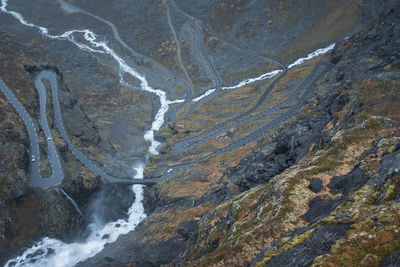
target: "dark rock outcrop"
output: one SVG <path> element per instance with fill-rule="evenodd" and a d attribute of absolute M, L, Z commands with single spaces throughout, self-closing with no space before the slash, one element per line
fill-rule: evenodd
<path fill-rule="evenodd" d="M 107 245 L 102 252 L 77 266 L 130 266 L 190 265 L 197 266 L 262 264 L 271 266 L 325 264 L 347 261 L 363 265 L 397 264 L 398 252 L 388 256 L 399 249 L 399 208 L 400 192 L 398 128 L 399 124 L 400 15 L 398 1 L 364 1 L 362 5 L 353 1 L 326 1 L 304 5 L 303 1 L 295 1 L 292 6 L 282 1 L 176 1 L 183 11 L 175 9 L 172 1 L 139 1 L 134 6 L 137 16 L 131 16 L 130 1 L 103 1 L 104 5 L 85 3 L 85 10 L 107 17 L 123 30 L 122 37 L 130 39 L 129 44 L 177 72 L 182 71 L 175 61 L 178 40 L 166 28 L 164 13 L 166 2 L 172 11 L 172 25 L 184 25 L 177 32 L 182 44 L 182 53 L 197 90 L 214 86 L 207 69 L 215 68 L 198 53 L 203 43 L 216 69 L 232 82 L 242 77 L 253 77 L 272 66 L 263 61 L 252 64 L 252 57 L 236 48 L 226 47 L 213 33 L 242 47 L 257 51 L 270 51 L 287 63 L 333 41 L 340 40 L 331 54 L 323 56 L 335 66 L 311 87 L 296 115 L 288 116 L 264 137 L 171 176 L 146 191 L 145 205 L 149 215 L 134 231 Z M 0 69 L 0 76 L 9 81 L 16 90 L 21 87 L 32 89 L 18 92 L 29 112 L 37 114 L 37 97 L 28 76 L 44 67 L 57 73 L 61 82 L 61 103 L 68 131 L 81 148 L 106 169 L 127 174 L 133 173 L 129 160 L 144 157 L 146 144 L 141 133 L 147 129 L 159 107 L 156 97 L 150 97 L 140 92 L 133 96 L 117 83 L 114 66 L 108 70 L 109 59 L 89 56 L 84 50 L 71 54 L 72 49 L 62 42 L 47 43 L 30 35 L 19 41 L 22 48 L 39 57 L 15 55 L 4 42 L 11 42 L 12 36 L 0 39 L 0 57 L 5 67 Z M 11 118 L 16 124 L 0 119 L 0 164 L 7 167 L 0 174 L 0 252 L 8 258 L 43 235 L 68 239 L 85 224 L 61 194 L 55 190 L 45 192 L 29 187 L 24 173 L 29 161 L 26 156 L 27 140 L 21 122 L 11 115 L 10 107 L 0 110 L 0 118 Z M 193 117 L 185 118 L 160 130 L 160 134 L 167 143 L 160 155 L 150 158 L 148 167 L 155 172 L 176 163 L 188 162 L 245 135 L 270 118 L 262 118 L 221 135 L 214 140 L 183 155 L 172 155 L 168 150 L 173 142 L 199 132 L 232 116 L 254 102 L 263 86 L 259 84 L 244 89 L 246 93 L 229 92 L 231 99 L 221 99 L 199 108 Z M 116 220 L 134 201 L 129 189 L 107 184 L 76 161 L 61 139 L 58 144 L 67 177 L 62 186 L 87 213 L 95 212 L 102 221 Z M 162 74 L 146 60 L 130 58 L 128 62 L 137 64 L 155 88 L 165 86 L 170 100 L 185 94 L 179 83 Z M 317 63 L 319 58 L 291 71 L 270 95 L 272 102 L 286 97 Z M 201 17 L 204 39 L 199 42 L 188 33 L 186 21 L 193 15 Z M 141 23 L 153 26 L 147 33 L 140 27 L 127 27 Z M 15 21 L 0 17 L 5 23 L 0 30 L 19 27 L 6 25 Z M 127 128 L 127 118 L 135 126 L 121 134 L 120 128 Z M 93 27 L 106 33 L 111 29 L 92 23 Z M 60 61 L 56 66 L 43 63 L 36 58 L 46 58 L 46 62 Z M 18 75 L 21 79 L 16 82 L 13 66 L 19 66 Z M 129 143 L 139 144 L 133 149 L 127 147 Z M 70 27 L 73 22 L 60 20 Z M 221 51 L 235 50 L 221 56 Z M 258 8 L 248 9 L 252 4 Z"/>
<path fill-rule="evenodd" d="M 382 159 L 379 167 L 375 172 L 369 179 L 368 184 L 373 185 L 380 187 L 382 186 L 387 179 L 400 175 L 400 148 L 399 144 L 396 144 L 392 149 L 392 153 L 384 155 Z"/>
<path fill-rule="evenodd" d="M 315 257 L 328 253 L 336 240 L 341 239 L 346 237 L 346 233 L 349 229 L 349 225 L 344 224 L 342 225 L 328 225 L 320 227 L 316 232 L 311 235 L 311 237 L 302 243 L 280 254 L 272 259 L 266 266 L 294 266 L 298 267 L 309 266 L 311 265 Z"/>
<path fill-rule="evenodd" d="M 395 267 L 400 266 L 400 251 L 396 251 L 396 252 L 392 254 L 383 260 L 380 264 L 381 267 Z"/>
<path fill-rule="evenodd" d="M 309 188 L 312 192 L 317 193 L 318 193 L 323 189 L 322 182 L 319 178 L 313 178 L 310 183 Z"/>
<path fill-rule="evenodd" d="M 334 114 L 342 110 L 345 105 L 349 100 L 347 97 L 339 93 L 320 95 L 317 98 L 318 100 L 316 108 L 312 111 L 317 115 L 310 117 L 303 117 L 287 126 L 281 131 L 283 134 L 276 135 L 266 146 L 261 148 L 255 153 L 248 157 L 246 157 L 236 166 L 227 170 L 225 174 L 232 182 L 239 186 L 240 191 L 245 191 L 254 186 L 267 183 L 275 176 L 279 174 L 284 170 L 295 164 L 308 153 L 313 144 L 313 149 L 320 149 L 326 147 L 329 143 L 323 131 L 328 123 L 335 119 Z"/>
<path fill-rule="evenodd" d="M 319 198 L 321 197 L 316 197 L 311 200 L 309 204 L 309 208 L 310 208 L 308 212 L 301 217 L 312 224 L 320 219 L 325 217 L 331 213 L 343 200 L 344 199 L 330 200 L 326 200 Z"/>
<path fill-rule="evenodd" d="M 332 194 L 336 194 L 347 195 L 354 190 L 365 184 L 367 180 L 361 170 L 357 169 L 354 170 L 348 174 L 341 176 L 332 178 L 330 183 L 327 186 Z"/>

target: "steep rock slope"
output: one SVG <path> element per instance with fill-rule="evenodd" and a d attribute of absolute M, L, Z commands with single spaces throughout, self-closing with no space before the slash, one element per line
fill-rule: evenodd
<path fill-rule="evenodd" d="M 381 262 L 396 262 L 398 256 L 395 252 L 400 249 L 398 228 L 400 148 L 399 137 L 399 48 L 399 14 L 394 3 L 388 3 L 381 11 L 377 20 L 371 21 L 365 29 L 338 44 L 332 53 L 325 58 L 334 66 L 313 88 L 312 93 L 295 119 L 290 120 L 252 146 L 246 145 L 226 154 L 217 156 L 173 178 L 152 187 L 149 191 L 146 203 L 149 210 L 153 212 L 134 232 L 122 237 L 114 244 L 107 245 L 103 252 L 80 265 L 116 266 L 156 266 L 160 264 L 198 266 L 243 266 L 250 265 L 265 266 L 354 265 L 377 266 Z M 177 134 L 190 130 L 182 126 L 168 128 Z"/>
<path fill-rule="evenodd" d="M 186 251 L 184 262 L 197 265 L 218 265 L 241 266 L 248 264 L 259 266 L 357 266 L 377 266 L 382 260 L 395 262 L 396 255 L 384 260 L 400 248 L 399 223 L 398 219 L 399 213 L 400 143 L 399 136 L 400 66 L 398 37 L 400 16 L 395 7 L 382 14 L 371 28 L 353 36 L 339 45 L 331 55 L 331 62 L 335 64 L 334 70 L 320 86 L 312 104 L 305 107 L 299 121 L 293 124 L 283 135 L 279 135 L 254 154 L 243 159 L 238 166 L 225 173 L 226 183 L 233 182 L 243 193 L 220 205 L 200 220 L 198 233 L 194 238 L 193 246 Z M 274 146 L 272 152 L 265 152 L 270 145 Z M 315 133 L 321 123 L 326 126 Z M 284 173 L 273 176 L 284 169 Z"/>
<path fill-rule="evenodd" d="M 103 216 L 105 220 L 112 220 L 124 216 L 126 210 L 134 200 L 129 188 L 110 184 L 91 173 L 73 156 L 56 130 L 51 99 L 47 103 L 48 117 L 57 147 L 60 153 L 66 176 L 61 187 L 44 190 L 32 186 L 29 182 L 27 176 L 30 160 L 28 152 L 30 147 L 29 140 L 24 123 L 8 100 L 1 93 L 0 98 L 1 105 L 0 116 L 0 215 L 0 264 L 4 263 L 10 257 L 19 253 L 24 249 L 45 236 L 67 240 L 71 240 L 82 233 L 86 225 L 92 221 L 91 215 L 95 208 L 91 203 L 94 199 L 99 199 L 99 195 L 106 196 L 113 195 L 113 198 L 104 198 L 99 204 L 105 206 L 114 206 L 113 212 L 109 212 Z M 22 40 L 7 33 L 0 31 L 0 58 L 2 66 L 0 70 L 0 76 L 4 82 L 18 97 L 35 122 L 37 128 L 40 129 L 38 121 L 39 113 L 39 97 L 33 82 L 34 75 L 41 70 L 46 69 L 54 71 L 58 74 L 58 81 L 60 85 L 61 105 L 65 114 L 72 115 L 75 121 L 82 120 L 88 124 L 87 117 L 81 108 L 80 104 L 64 83 L 62 74 L 56 66 L 46 64 L 41 57 L 42 49 L 33 49 L 17 44 Z M 42 158 L 45 168 L 40 171 L 45 175 L 51 173 L 46 157 L 47 145 L 44 135 L 39 131 Z M 80 137 L 95 139 L 98 135 L 95 128 L 81 129 Z M 60 188 L 66 192 L 76 201 L 84 214 L 80 214 L 66 197 Z"/>
<path fill-rule="evenodd" d="M 373 265 L 396 263 L 399 249 L 398 222 L 399 179 L 398 175 L 399 67 L 399 20 L 396 1 L 341 1 L 337 6 L 331 1 L 313 1 L 309 6 L 295 0 L 292 7 L 278 1 L 134 1 L 74 1 L 70 2 L 113 22 L 130 45 L 185 77 L 185 67 L 193 80 L 194 97 L 215 86 L 219 77 L 212 72 L 213 65 L 220 72 L 224 85 L 231 85 L 244 78 L 251 77 L 280 67 L 279 62 L 272 63 L 223 43 L 223 39 L 250 50 L 275 55 L 287 64 L 313 50 L 340 40 L 332 54 L 323 55 L 292 69 L 285 75 L 215 95 L 189 115 L 193 102 L 177 114 L 178 120 L 168 122 L 156 135 L 163 142 L 160 155 L 149 158 L 146 175 L 150 177 L 168 174 L 169 167 L 205 158 L 148 189 L 145 204 L 149 217 L 133 231 L 109 246 L 100 254 L 80 265 L 86 266 L 177 265 L 289 265 L 358 264 Z M 64 121 L 73 142 L 96 162 L 109 171 L 132 175 L 132 161 L 146 154 L 147 143 L 142 137 L 159 106 L 156 98 L 119 85 L 115 62 L 77 49 L 72 44 L 49 40 L 22 25 L 15 25 L 15 18 L 0 16 L 0 54 L 2 66 L 0 76 L 17 95 L 32 116 L 36 118 L 38 113 L 38 99 L 31 77 L 42 68 L 54 70 L 58 75 Z M 44 235 L 68 239 L 88 223 L 56 188 L 44 191 L 31 187 L 26 180 L 28 143 L 23 124 L 5 99 L 1 97 L 0 190 L 0 256 L 5 260 Z M 59 31 L 88 25 L 110 39 L 110 43 L 157 88 L 165 86 L 169 95 L 180 97 L 186 92 L 182 84 L 145 59 L 135 56 L 112 37 L 112 28 L 92 16 L 64 11 L 58 1 L 42 1 L 43 5 L 16 2 L 10 2 L 10 8 L 20 11 L 30 20 L 50 25 Z M 128 187 L 111 185 L 91 172 L 70 153 L 54 127 L 49 103 L 49 119 L 67 177 L 61 187 L 74 198 L 86 216 L 94 212 L 90 204 L 103 189 L 114 198 L 109 203 L 100 203 L 106 220 L 118 218 L 133 200 Z M 175 144 L 233 118 L 258 102 L 260 95 L 271 89 L 269 97 L 249 114 L 255 116 L 266 110 L 272 111 L 223 132 L 183 153 L 177 153 Z M 274 125 L 231 151 L 221 150 L 271 121 Z M 178 62 L 176 42 L 181 44 L 182 62 Z M 166 5 L 170 8 L 172 26 L 167 24 Z M 33 16 L 30 9 L 45 12 L 46 16 Z M 372 27 L 355 34 L 351 34 L 372 23 Z M 170 31 L 177 27 L 177 39 Z"/>
<path fill-rule="evenodd" d="M 46 234 L 59 237 L 66 236 L 70 237 L 77 232 L 78 227 L 82 224 L 74 209 L 59 190 L 51 190 L 47 192 L 31 186 L 26 175 L 30 158 L 27 152 L 29 148 L 29 139 L 24 124 L 10 103 L 1 94 L 0 99 L 1 103 L 0 122 L 1 127 L 0 142 L 0 163 L 1 167 L 0 176 L 0 226 L 0 264 L 19 249 Z M 21 96 L 28 111 L 32 114 L 38 113 L 37 97 L 35 93 L 31 75 L 24 68 L 24 64 L 31 64 L 35 62 L 35 56 L 31 53 L 25 53 L 23 49 L 14 43 L 9 35 L 0 32 L 0 59 L 2 63 L 0 74 L 6 84 L 15 89 L 17 94 Z"/>

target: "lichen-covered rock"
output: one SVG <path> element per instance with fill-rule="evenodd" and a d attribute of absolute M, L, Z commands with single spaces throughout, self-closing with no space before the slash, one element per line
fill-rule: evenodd
<path fill-rule="evenodd" d="M 236 202 L 227 202 L 222 204 L 203 218 L 198 237 L 187 260 L 187 263 L 206 266 L 218 265 L 242 266 L 250 263 L 261 266 L 311 266 L 376 266 L 387 257 L 398 250 L 399 244 L 397 213 L 398 179 L 398 133 L 400 124 L 391 118 L 398 118 L 399 111 L 394 107 L 398 104 L 399 83 L 393 76 L 393 69 L 383 68 L 378 69 L 374 66 L 360 63 L 355 66 L 344 65 L 347 60 L 371 53 L 368 47 L 375 46 L 376 35 L 381 35 L 381 40 L 398 32 L 392 23 L 400 18 L 392 9 L 369 34 L 373 41 L 365 41 L 364 32 L 351 40 L 354 44 L 345 44 L 336 50 L 335 55 L 341 54 L 336 69 L 347 68 L 347 74 L 338 76 L 339 83 L 335 84 L 348 97 L 345 105 L 335 111 L 329 127 L 324 129 L 325 138 L 329 140 L 324 146 L 313 146 L 299 162 L 290 169 L 297 168 L 299 174 L 289 179 L 291 185 L 285 188 L 278 181 L 282 179 L 282 174 L 265 180 L 272 187 L 260 186 L 240 194 L 236 201 L 253 196 L 255 204 L 242 205 Z M 251 159 L 243 159 L 237 169 L 243 172 L 241 179 L 247 180 L 255 175 L 251 171 L 258 168 L 258 164 L 245 164 L 259 160 L 253 154 Z M 398 60 L 396 56 L 390 56 L 393 43 L 385 46 L 388 55 L 381 49 L 375 60 L 384 65 Z M 308 224 L 299 221 L 293 225 L 297 218 L 293 213 L 293 207 L 306 211 L 301 217 L 311 222 L 309 230 L 295 231 Z M 251 215 L 263 204 L 276 212 L 263 217 L 257 216 L 257 220 Z M 234 220 L 226 224 L 229 207 L 228 203 L 232 203 L 233 210 L 242 209 L 244 215 L 234 216 Z M 311 188 L 304 187 L 317 178 L 321 181 L 324 188 L 306 192 Z M 263 223 L 266 218 L 272 219 L 278 213 L 283 213 L 278 221 Z M 318 237 L 319 230 L 331 228 L 332 232 Z M 272 199 L 281 199 L 278 209 L 271 203 Z M 382 100 L 384 106 L 371 99 L 374 95 Z M 385 262 L 396 262 L 396 256 L 385 259 Z M 305 191 L 301 196 L 295 194 L 303 187 Z M 268 233 L 259 234 L 258 230 L 266 228 Z M 260 252 L 256 257 L 252 256 L 255 250 Z M 267 192 L 268 198 L 258 192 Z M 286 217 L 292 218 L 292 222 L 283 219 Z M 221 209 L 225 211 L 223 216 L 219 215 Z M 275 233 L 276 238 L 267 238 Z M 260 249 L 260 243 L 264 243 L 264 248 Z M 242 233 L 232 239 L 238 232 Z M 280 230 L 285 225 L 285 231 Z M 373 81 L 367 81 L 373 77 Z"/>
<path fill-rule="evenodd" d="M 133 231 L 106 245 L 103 251 L 78 266 L 148 266 L 171 265 L 202 266 L 310 266 L 374 266 L 397 263 L 400 246 L 400 212 L 399 137 L 400 129 L 399 74 L 400 21 L 398 1 L 309 1 L 295 1 L 289 5 L 283 1 L 176 1 L 182 10 L 178 11 L 172 1 L 146 1 L 146 11 L 131 17 L 129 1 L 103 1 L 104 5 L 86 2 L 84 9 L 102 16 L 106 13 L 135 48 L 173 70 L 191 77 L 195 97 L 216 85 L 212 77 L 211 61 L 221 74 L 224 85 L 271 70 L 280 64 L 266 62 L 243 52 L 242 47 L 273 54 L 287 63 L 333 41 L 339 40 L 331 54 L 318 57 L 271 79 L 267 84 L 255 83 L 236 90 L 227 90 L 201 105 L 189 116 L 183 116 L 192 103 L 178 113 L 178 121 L 167 121 L 155 137 L 164 141 L 159 155 L 150 156 L 145 175 L 153 177 L 168 172 L 169 166 L 202 160 L 147 189 L 144 204 L 149 216 Z M 60 87 L 61 105 L 65 125 L 73 143 L 105 170 L 125 176 L 133 175 L 132 160 L 145 156 L 147 144 L 142 136 L 160 106 L 155 96 L 125 88 L 113 80 L 119 78 L 108 58 L 91 57 L 84 51 L 76 51 L 63 42 L 48 43 L 30 34 L 15 35 L 19 48 L 12 47 L 13 37 L 0 32 L 0 75 L 15 92 L 31 115 L 38 114 L 37 96 L 30 75 L 44 68 L 56 71 Z M 0 176 L 0 255 L 8 258 L 43 235 L 67 239 L 89 222 L 82 218 L 57 188 L 43 192 L 26 183 L 27 142 L 23 124 L 0 95 L 0 154 L 2 170 Z M 104 221 L 118 219 L 134 199 L 129 189 L 111 185 L 90 171 L 74 157 L 56 131 L 50 118 L 66 177 L 61 186 L 87 214 L 95 212 Z M 174 144 L 223 123 L 254 106 L 248 116 L 270 109 L 269 114 L 234 126 L 224 132 L 215 131 L 215 138 L 201 140 L 189 150 L 179 153 L 174 149 Z M 129 57 L 155 88 L 166 88 L 169 100 L 185 94 L 184 85 L 162 74 L 146 60 Z M 211 27 L 196 23 L 204 29 L 203 44 L 211 59 L 207 61 L 200 53 L 196 32 L 186 21 L 195 13 Z M 230 151 L 220 151 L 272 121 L 272 126 L 248 142 Z M 182 47 L 167 27 L 183 24 L 178 33 Z M 174 14 L 168 26 L 164 15 L 167 4 Z M 268 100 L 257 105 L 259 97 L 270 89 Z M 141 23 L 152 26 L 145 34 L 142 27 L 130 27 Z M 239 46 L 227 46 L 212 33 Z M 59 20 L 68 27 L 76 26 L 72 20 Z M 143 3 L 139 1 L 134 10 L 142 10 Z M 43 9 L 59 5 L 55 0 Z M 256 5 L 251 14 L 246 7 Z M 183 58 L 178 65 L 179 49 Z M 103 24 L 90 23 L 97 29 Z M 84 4 L 70 0 L 79 7 Z M 133 88 L 138 82 L 131 78 Z M 111 30 L 103 26 L 101 32 Z"/>
<path fill-rule="evenodd" d="M 378 40 L 388 38 L 397 31 L 391 22 L 399 19 L 398 14 L 389 8 L 386 14 L 390 17 L 377 22 L 376 26 L 353 37 L 339 45 L 332 55 L 332 61 L 336 64 L 335 69 L 320 86 L 314 103 L 310 102 L 298 120 L 286 127 L 284 133 L 266 141 L 257 152 L 241 160 L 237 166 L 226 171 L 220 181 L 223 185 L 223 202 L 200 219 L 197 236 L 189 240 L 189 250 L 182 254 L 185 260 L 176 260 L 191 265 L 208 266 L 212 265 L 241 266 L 252 263 L 262 265 L 280 266 L 295 263 L 299 266 L 335 264 L 356 264 L 375 265 L 398 249 L 397 238 L 396 206 L 394 202 L 398 196 L 396 170 L 397 160 L 396 156 L 399 125 L 397 121 L 399 111 L 394 107 L 398 104 L 399 84 L 393 66 L 398 66 L 398 58 L 393 50 L 395 41 L 382 46 L 388 50 L 375 53 L 372 48 Z M 368 238 L 365 244 L 371 244 L 364 250 L 357 250 L 357 242 L 363 242 L 365 234 Z M 318 178 L 321 186 L 311 192 L 309 185 Z M 367 185 L 378 179 L 387 184 L 375 187 Z M 391 68 L 376 68 L 375 61 L 382 66 L 391 65 Z M 388 241 L 387 245 L 382 246 L 382 240 Z M 380 100 L 379 104 L 375 104 L 377 96 Z M 312 227 L 300 232 L 305 226 Z M 299 253 L 303 248 L 307 253 Z M 374 222 L 372 229 L 369 220 Z M 349 64 L 357 60 L 358 64 Z"/>

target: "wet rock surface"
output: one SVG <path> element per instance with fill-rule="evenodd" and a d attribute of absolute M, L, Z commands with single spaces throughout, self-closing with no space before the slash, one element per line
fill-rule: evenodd
<path fill-rule="evenodd" d="M 393 146 L 392 153 L 384 155 L 381 162 L 380 166 L 370 178 L 368 182 L 368 184 L 374 185 L 380 187 L 387 181 L 385 180 L 398 176 L 400 173 L 400 154 L 399 145 L 397 144 Z"/>

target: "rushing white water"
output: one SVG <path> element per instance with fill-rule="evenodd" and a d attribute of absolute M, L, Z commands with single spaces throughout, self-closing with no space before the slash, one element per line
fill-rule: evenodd
<path fill-rule="evenodd" d="M 276 70 L 266 73 L 254 78 L 249 78 L 239 82 L 237 85 L 225 87 L 222 87 L 222 90 L 231 90 L 242 87 L 246 85 L 254 82 L 271 78 L 275 76 L 279 73 L 283 71 L 281 70 Z M 197 102 L 203 98 L 213 93 L 216 89 L 208 89 L 204 94 L 199 96 L 199 97 L 192 99 L 193 102 Z"/>
<path fill-rule="evenodd" d="M 302 64 L 318 56 L 326 53 L 333 49 L 335 46 L 335 44 L 333 43 L 327 47 L 318 49 L 315 51 L 309 54 L 304 58 L 300 58 L 288 66 L 288 69 L 290 69 L 294 67 Z"/>
<path fill-rule="evenodd" d="M 120 235 L 125 234 L 131 231 L 146 217 L 142 203 L 143 197 L 143 185 L 133 185 L 132 190 L 136 196 L 133 205 L 129 208 L 127 220 L 120 220 L 103 225 L 99 225 L 95 223 L 88 226 L 90 234 L 86 239 L 81 242 L 71 243 L 67 243 L 46 237 L 32 247 L 28 249 L 20 256 L 10 260 L 6 263 L 6 267 L 15 265 L 20 266 L 26 266 L 41 267 L 45 266 L 58 267 L 68 267 L 76 265 L 77 263 L 95 255 L 103 249 L 105 244 L 115 242 Z M 145 165 L 138 162 L 134 168 L 136 172 L 135 178 L 143 178 L 143 172 Z"/>
<path fill-rule="evenodd" d="M 276 76 L 278 74 L 284 70 L 273 70 L 273 71 L 266 73 L 263 74 L 257 77 L 252 78 L 248 78 L 244 80 L 233 86 L 222 87 L 222 90 L 231 90 L 239 88 L 244 86 L 248 84 L 263 80 L 272 78 Z M 318 49 L 315 51 L 307 55 L 306 57 L 297 59 L 297 60 L 288 66 L 288 69 L 290 69 L 297 66 L 302 64 L 318 56 L 326 53 L 333 49 L 335 46 L 335 44 L 332 44 L 327 47 Z M 210 89 L 207 91 L 202 95 L 196 98 L 192 99 L 193 102 L 197 102 L 203 98 L 213 93 L 216 89 Z"/>
<path fill-rule="evenodd" d="M 103 225 L 95 223 L 89 224 L 88 229 L 90 234 L 85 240 L 73 243 L 65 243 L 59 240 L 46 237 L 32 247 L 26 250 L 22 255 L 8 261 L 5 266 L 10 266 L 14 264 L 20 266 L 45 266 L 66 267 L 73 266 L 79 262 L 91 257 L 99 253 L 103 249 L 105 244 L 115 242 L 121 234 L 126 234 L 134 229 L 146 216 L 142 203 L 143 197 L 143 185 L 133 185 L 132 190 L 135 195 L 135 200 L 128 212 L 128 217 L 125 221 L 123 219 Z M 27 22 L 21 14 L 14 11 L 7 10 L 7 0 L 1 0 L 0 11 L 11 15 L 17 19 L 21 24 L 38 30 L 40 34 L 51 39 L 64 40 L 71 42 L 81 49 L 88 52 L 109 55 L 118 63 L 120 79 L 121 84 L 127 85 L 123 78 L 125 74 L 129 74 L 139 80 L 141 89 L 158 96 L 161 105 L 153 121 L 149 130 L 145 132 L 144 139 L 150 142 L 149 153 L 154 154 L 158 154 L 157 147 L 161 144 L 154 139 L 154 132 L 159 130 L 164 123 L 164 117 L 171 104 L 183 102 L 185 100 L 178 100 L 172 101 L 168 100 L 166 93 L 159 89 L 155 89 L 150 86 L 144 76 L 131 67 L 112 49 L 108 46 L 107 42 L 98 40 L 98 36 L 93 32 L 87 29 L 79 30 L 71 30 L 59 35 L 51 35 L 47 28 Z M 268 73 L 263 74 L 258 77 L 247 79 L 234 86 L 226 87 L 221 88 L 224 90 L 232 90 L 257 81 L 272 78 L 283 70 L 275 70 Z M 319 49 L 305 57 L 297 60 L 287 67 L 290 69 L 305 62 L 332 49 L 335 45 L 333 44 L 326 48 Z M 138 163 L 134 168 L 136 172 L 135 178 L 143 178 L 143 170 L 145 166 L 143 163 Z M 90 45 L 78 42 L 73 36 L 80 33 Z M 217 89 L 211 89 L 201 96 L 197 97 L 192 101 L 198 101 L 204 97 L 213 93 Z"/>
<path fill-rule="evenodd" d="M 74 243 L 65 243 L 59 240 L 53 239 L 46 237 L 32 247 L 28 249 L 20 256 L 8 261 L 5 266 L 9 266 L 15 264 L 19 266 L 58 266 L 62 267 L 73 266 L 79 262 L 95 255 L 103 249 L 105 244 L 113 242 L 122 234 L 126 234 L 135 229 L 136 225 L 146 217 L 142 203 L 143 197 L 143 185 L 133 185 L 132 190 L 135 195 L 135 200 L 128 212 L 128 219 L 109 223 L 105 225 L 100 225 L 95 223 L 91 224 L 88 228 L 90 235 L 86 240 Z M 183 102 L 184 100 L 169 101 L 164 91 L 150 87 L 145 77 L 131 67 L 112 49 L 108 45 L 105 41 L 98 41 L 97 35 L 93 32 L 87 29 L 81 30 L 71 30 L 59 35 L 51 35 L 47 28 L 43 27 L 27 22 L 21 14 L 14 11 L 7 10 L 7 0 L 1 0 L 0 11 L 11 15 L 17 19 L 22 24 L 32 28 L 38 29 L 39 33 L 51 39 L 66 40 L 71 42 L 84 51 L 109 55 L 118 63 L 121 83 L 125 84 L 122 78 L 125 74 L 131 75 L 139 80 L 141 89 L 158 96 L 161 105 L 153 121 L 149 130 L 145 132 L 144 139 L 150 142 L 149 153 L 154 154 L 158 154 L 157 148 L 160 143 L 154 139 L 154 132 L 159 130 L 164 123 L 164 115 L 168 110 L 170 104 Z M 142 162 L 133 167 L 136 171 L 135 178 L 143 178 L 143 170 L 145 166 Z M 82 34 L 84 38 L 90 45 L 84 44 L 75 40 L 74 35 Z"/>
<path fill-rule="evenodd" d="M 199 97 L 192 99 L 193 102 L 197 102 L 203 98 L 213 93 L 216 89 L 210 89 L 208 90 L 204 93 L 205 94 L 199 96 Z"/>
<path fill-rule="evenodd" d="M 281 72 L 283 71 L 281 70 L 276 70 L 266 73 L 254 78 L 249 78 L 244 80 L 240 82 L 236 85 L 228 87 L 224 87 L 221 89 L 226 90 L 230 90 L 242 87 L 248 84 L 258 81 L 262 80 L 269 79 L 275 76 Z"/>
<path fill-rule="evenodd" d="M 67 31 L 60 35 L 53 35 L 49 34 L 48 29 L 44 27 L 39 26 L 32 23 L 28 23 L 21 14 L 14 11 L 7 10 L 7 4 L 8 0 L 1 0 L 1 5 L 0 10 L 15 17 L 17 19 L 24 25 L 29 27 L 38 29 L 39 33 L 51 39 L 66 40 L 72 42 L 81 49 L 88 52 L 95 53 L 106 54 L 112 57 L 118 64 L 120 77 L 122 77 L 126 74 L 130 74 L 141 82 L 140 86 L 142 90 L 152 93 L 158 96 L 161 104 L 161 106 L 156 115 L 151 127 L 144 135 L 145 140 L 150 142 L 149 152 L 153 154 L 158 154 L 157 147 L 161 144 L 154 139 L 154 132 L 159 130 L 164 123 L 164 115 L 168 110 L 170 104 L 173 104 L 183 102 L 184 100 L 169 101 L 165 92 L 159 89 L 153 89 L 148 83 L 144 76 L 140 74 L 126 63 L 114 50 L 109 47 L 106 41 L 97 41 L 98 37 L 95 33 L 88 29 L 80 30 L 73 30 Z M 88 41 L 91 45 L 91 46 L 75 41 L 74 34 L 83 34 L 84 39 Z"/>

